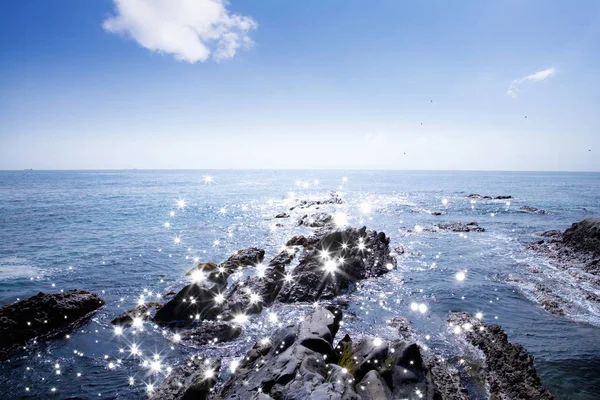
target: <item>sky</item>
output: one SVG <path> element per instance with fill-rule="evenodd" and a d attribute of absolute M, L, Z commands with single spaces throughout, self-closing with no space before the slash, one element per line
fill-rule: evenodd
<path fill-rule="evenodd" d="M 309 0 L 295 1 L 267 0 L 23 0 L 4 2 L 0 16 L 0 169 L 210 169 L 233 168 L 295 169 L 354 169 L 600 171 L 600 2 L 593 0 L 568 1 L 516 0 L 488 1 Z"/>

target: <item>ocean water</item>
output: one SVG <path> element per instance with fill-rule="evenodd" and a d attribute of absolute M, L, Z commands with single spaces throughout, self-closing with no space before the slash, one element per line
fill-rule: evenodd
<path fill-rule="evenodd" d="M 600 214 L 600 173 L 353 171 L 0 171 L 0 305 L 38 293 L 81 288 L 102 294 L 107 305 L 88 323 L 69 336 L 33 346 L 27 353 L 18 353 L 0 366 L 0 392 L 3 398 L 142 398 L 173 366 L 195 352 L 223 358 L 224 371 L 258 339 L 267 336 L 280 324 L 296 322 L 311 309 L 312 305 L 276 305 L 249 319 L 242 337 L 232 342 L 194 348 L 172 341 L 172 333 L 145 323 L 142 328 L 131 328 L 117 336 L 109 320 L 136 305 L 140 297 L 160 301 L 157 295 L 183 287 L 186 272 L 197 260 L 219 262 L 240 248 L 255 246 L 266 248 L 268 261 L 293 234 L 310 233 L 308 228 L 294 226 L 298 216 L 315 211 L 335 212 L 348 217 L 349 224 L 387 232 L 392 247 L 403 246 L 408 253 L 398 258 L 398 268 L 383 277 L 365 282 L 358 291 L 343 296 L 350 302 L 342 331 L 357 337 L 367 333 L 391 340 L 396 333 L 384 321 L 402 315 L 411 321 L 422 345 L 443 356 L 466 376 L 465 366 L 477 362 L 477 354 L 470 353 L 448 330 L 445 320 L 449 311 L 482 312 L 484 321 L 500 324 L 513 342 L 522 344 L 534 355 L 536 367 L 545 385 L 560 399 L 600 399 L 600 305 L 585 300 L 586 291 L 600 295 L 600 287 L 578 284 L 570 274 L 551 267 L 545 259 L 528 251 L 525 245 L 544 230 L 567 228 L 571 223 Z M 534 283 L 542 282 L 564 301 L 567 316 L 557 317 L 543 310 L 535 300 Z M 465 222 L 476 221 L 487 230 L 483 233 L 415 232 L 415 226 L 428 227 L 437 222 Z M 300 199 L 325 199 L 333 189 L 346 201 L 340 205 L 289 211 Z M 512 200 L 477 200 L 473 205 L 465 194 L 512 195 Z M 518 209 L 525 204 L 552 212 L 547 215 L 529 214 Z M 412 302 L 426 304 L 427 312 L 411 311 Z M 290 219 L 273 219 L 276 213 L 291 212 Z M 472 398 L 486 398 L 474 385 Z M 457 272 L 466 270 L 464 282 L 456 279 Z M 130 353 L 135 344 L 142 354 Z M 442 216 L 431 216 L 432 211 L 442 211 Z"/>

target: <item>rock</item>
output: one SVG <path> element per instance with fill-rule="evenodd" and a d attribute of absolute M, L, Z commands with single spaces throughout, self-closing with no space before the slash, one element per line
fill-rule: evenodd
<path fill-rule="evenodd" d="M 476 222 L 470 222 L 466 224 L 458 222 L 446 224 L 441 224 L 435 225 L 439 230 L 457 232 L 485 232 L 484 228 L 479 226 Z"/>
<path fill-rule="evenodd" d="M 4 305 L 0 309 L 0 357 L 3 358 L 19 346 L 25 346 L 29 340 L 36 338 L 40 340 L 47 339 L 70 331 L 88 320 L 94 312 L 104 305 L 104 300 L 94 293 L 78 290 L 70 290 L 55 294 L 45 294 L 41 292 L 34 296 L 17 302 Z"/>
<path fill-rule="evenodd" d="M 321 200 L 314 201 L 304 200 L 295 206 L 291 207 L 290 210 L 294 210 L 296 208 L 307 208 L 315 205 L 334 204 L 343 204 L 344 202 L 335 191 L 331 191 L 329 199 Z"/>
<path fill-rule="evenodd" d="M 405 250 L 403 246 L 401 245 L 399 245 L 393 249 L 395 254 L 397 255 L 401 255 L 405 253 Z"/>
<path fill-rule="evenodd" d="M 240 268 L 240 267 L 253 266 L 262 262 L 264 258 L 265 252 L 264 250 L 258 248 L 253 247 L 245 249 L 239 250 L 232 255 L 227 260 L 219 265 L 223 267 L 227 270 L 234 270 Z"/>
<path fill-rule="evenodd" d="M 291 272 L 291 282 L 283 286 L 277 297 L 278 301 L 289 303 L 302 301 L 307 302 L 313 302 L 320 299 L 331 299 L 337 296 L 356 282 L 367 278 L 380 276 L 395 268 L 396 264 L 396 259 L 390 255 L 389 240 L 384 233 L 378 233 L 374 231 L 368 231 L 364 227 L 359 230 L 353 228 L 337 231 L 326 231 L 311 249 L 305 248 L 305 253 L 301 258 L 299 263 Z"/>
<path fill-rule="evenodd" d="M 200 321 L 199 326 L 185 330 L 180 333 L 181 340 L 194 342 L 192 344 L 199 345 L 211 344 L 230 341 L 238 337 L 242 334 L 243 330 L 240 326 L 229 322 L 219 321 Z"/>
<path fill-rule="evenodd" d="M 298 226 L 317 227 L 325 227 L 333 224 L 333 218 L 330 214 L 324 213 L 317 213 L 309 216 L 304 214 L 298 221 Z"/>
<path fill-rule="evenodd" d="M 275 218 L 289 218 L 290 216 L 289 214 L 285 213 L 280 213 L 276 215 Z"/>
<path fill-rule="evenodd" d="M 498 325 L 486 325 L 468 313 L 452 313 L 449 321 L 453 330 L 458 326 L 460 330 L 460 334 L 469 343 L 481 350 L 485 356 L 486 365 L 484 373 L 490 392 L 491 398 L 506 399 L 524 399 L 547 400 L 554 399 L 553 395 L 542 386 L 534 366 L 533 357 L 520 345 L 510 343 L 504 331 Z"/>
<path fill-rule="evenodd" d="M 363 400 L 380 400 L 393 399 L 392 393 L 389 387 L 378 372 L 374 370 L 370 370 L 358 384 L 357 387 L 358 392 Z"/>
<path fill-rule="evenodd" d="M 218 313 L 219 309 L 216 297 L 221 291 L 224 286 L 217 284 L 212 285 L 208 282 L 204 281 L 187 285 L 168 302 L 156 312 L 153 320 L 157 323 L 164 324 L 174 324 L 181 325 L 188 324 L 199 319 L 214 319 Z"/>
<path fill-rule="evenodd" d="M 500 195 L 502 196 L 497 196 L 493 199 L 499 200 L 503 200 L 512 199 L 513 197 L 509 195 Z"/>
<path fill-rule="evenodd" d="M 470 194 L 464 197 L 475 199 L 488 199 L 503 200 L 512 199 L 513 197 L 509 195 L 502 195 L 494 197 L 490 196 L 483 196 L 479 194 Z"/>
<path fill-rule="evenodd" d="M 576 250 L 593 253 L 600 256 L 600 218 L 590 218 L 577 223 L 572 224 L 572 226 L 564 231 L 563 236 L 563 242 Z"/>
<path fill-rule="evenodd" d="M 220 359 L 207 359 L 197 356 L 193 356 L 188 360 L 183 362 L 174 369 L 152 393 L 150 397 L 151 400 L 185 400 L 206 399 L 210 394 L 216 382 L 221 365 Z"/>
<path fill-rule="evenodd" d="M 264 260 L 265 250 L 252 247 L 245 249 L 239 250 L 233 254 L 226 260 L 218 265 L 212 262 L 201 263 L 188 271 L 186 275 L 191 276 L 193 281 L 206 280 L 216 283 L 223 286 L 226 285 L 228 277 L 237 270 L 241 269 L 245 267 L 252 266 L 259 264 Z"/>
<path fill-rule="evenodd" d="M 431 215 L 434 216 L 440 216 L 443 214 L 440 212 L 431 212 Z"/>
<path fill-rule="evenodd" d="M 561 237 L 562 239 L 562 232 L 561 232 L 557 230 L 549 230 L 551 231 L 547 231 L 540 233 L 540 236 L 545 237 Z"/>
<path fill-rule="evenodd" d="M 132 309 L 121 314 L 112 320 L 111 324 L 125 327 L 129 326 L 133 323 L 135 318 L 139 318 L 143 320 L 151 319 L 153 316 L 153 312 L 162 307 L 161 303 L 154 302 L 150 302 L 139 305 Z"/>
<path fill-rule="evenodd" d="M 425 399 L 466 400 L 465 390 L 460 386 L 445 386 L 447 381 L 435 381 L 440 374 L 433 374 L 423 362 L 409 364 L 415 358 L 413 349 L 416 345 L 400 341 L 391 343 L 377 341 L 373 338 L 363 338 L 355 347 L 348 335 L 336 346 L 335 356 L 330 355 L 331 349 L 342 315 L 338 309 L 317 308 L 299 324 L 281 329 L 268 339 L 257 342 L 242 360 L 235 373 L 212 395 L 211 399 L 316 399 L 336 399 L 345 400 L 402 398 L 395 395 L 405 391 L 410 398 L 417 393 L 415 389 L 419 387 Z M 390 348 L 407 349 L 403 352 L 390 353 Z M 397 374 L 405 374 L 392 379 L 392 370 Z M 357 378 L 356 372 L 362 373 L 361 380 Z M 442 393 L 449 393 L 448 397 L 440 397 Z M 453 383 L 459 382 L 457 376 Z"/>
<path fill-rule="evenodd" d="M 543 214 L 550 214 L 550 212 L 530 206 L 525 205 L 521 207 L 520 206 L 520 210 L 525 211 L 530 213 Z"/>

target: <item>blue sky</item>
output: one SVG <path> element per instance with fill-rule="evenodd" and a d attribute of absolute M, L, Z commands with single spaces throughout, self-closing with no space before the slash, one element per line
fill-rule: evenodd
<path fill-rule="evenodd" d="M 327 1 L 233 0 L 228 4 L 213 0 L 23 0 L 6 3 L 0 16 L 0 169 L 209 168 L 342 168 L 600 171 L 600 1 L 534 1 Z"/>

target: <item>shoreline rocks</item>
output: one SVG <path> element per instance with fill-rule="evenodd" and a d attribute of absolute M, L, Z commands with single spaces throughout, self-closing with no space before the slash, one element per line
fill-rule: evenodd
<path fill-rule="evenodd" d="M 451 378 L 447 381 L 439 377 L 422 357 L 420 347 L 415 343 L 398 338 L 390 342 L 371 337 L 363 338 L 354 343 L 347 334 L 334 348 L 335 338 L 342 319 L 342 312 L 334 307 L 319 307 L 298 324 L 280 329 L 268 339 L 259 341 L 248 351 L 233 375 L 215 390 L 209 398 L 233 400 L 250 399 L 341 399 L 350 400 L 407 398 L 414 395 L 427 399 L 466 400 L 466 390 L 460 385 L 458 377 Z"/>
<path fill-rule="evenodd" d="M 210 395 L 217 380 L 218 373 L 221 367 L 221 363 L 220 359 L 213 359 L 203 358 L 199 356 L 193 356 L 189 359 L 181 362 L 163 381 L 158 387 L 152 390 L 149 400 L 182 400 L 205 399 Z"/>
<path fill-rule="evenodd" d="M 344 202 L 342 198 L 334 191 L 331 191 L 329 199 L 321 200 L 315 200 L 317 201 L 309 200 L 302 200 L 298 205 L 294 206 L 289 209 L 291 211 L 297 208 L 301 209 L 310 207 L 315 205 L 338 204 L 343 204 Z"/>
<path fill-rule="evenodd" d="M 466 198 L 477 199 L 497 200 L 506 200 L 514 198 L 510 195 L 502 195 L 493 197 L 491 196 L 483 196 L 479 194 L 470 194 L 465 196 Z"/>
<path fill-rule="evenodd" d="M 36 295 L 20 301 L 2 306 L 0 312 L 0 358 L 4 358 L 12 351 L 21 346 L 26 346 L 31 339 L 48 339 L 72 330 L 86 321 L 100 308 L 104 305 L 104 300 L 96 294 L 80 290 L 69 290 L 62 293 L 46 294 L 41 292 Z"/>
<path fill-rule="evenodd" d="M 485 357 L 485 366 L 483 370 L 483 374 L 489 387 L 490 394 L 492 399 L 554 400 L 555 398 L 550 392 L 541 385 L 541 381 L 535 370 L 533 358 L 522 345 L 509 343 L 506 333 L 499 326 L 483 324 L 480 320 L 467 313 L 452 313 L 449 319 L 450 330 L 457 333 L 470 344 L 482 351 Z"/>
<path fill-rule="evenodd" d="M 525 205 L 521 207 L 520 206 L 520 210 L 531 213 L 540 214 L 542 215 L 547 214 L 551 214 L 551 213 L 547 211 L 542 209 L 538 209 L 538 208 Z"/>
<path fill-rule="evenodd" d="M 461 232 L 485 232 L 485 228 L 479 226 L 478 223 L 473 221 L 465 224 L 466 223 L 457 222 L 445 224 L 437 224 L 436 227 L 440 230 L 444 231 Z"/>

